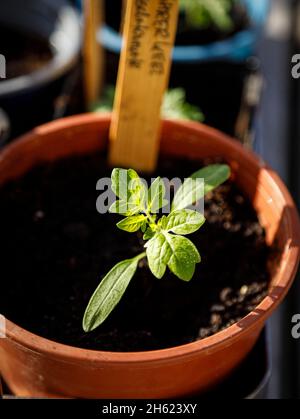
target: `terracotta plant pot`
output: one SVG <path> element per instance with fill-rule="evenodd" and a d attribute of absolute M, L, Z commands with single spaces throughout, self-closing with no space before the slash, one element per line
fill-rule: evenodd
<path fill-rule="evenodd" d="M 279 260 L 272 267 L 272 283 L 268 295 L 256 309 L 239 322 L 215 335 L 193 343 L 162 350 L 134 353 L 116 353 L 85 350 L 56 343 L 37 336 L 7 320 L 7 338 L 0 340 L 0 372 L 14 394 L 22 396 L 40 396 L 90 398 L 168 398 L 195 394 L 208 389 L 222 380 L 244 359 L 254 345 L 267 319 L 283 299 L 292 283 L 297 269 L 299 258 L 300 230 L 297 210 L 289 193 L 278 176 L 252 153 L 244 149 L 236 142 L 217 131 L 200 124 L 186 122 L 180 123 L 167 121 L 163 123 L 161 139 L 161 154 L 198 159 L 209 156 L 222 156 L 231 166 L 237 183 L 250 198 L 266 231 L 268 244 L 276 243 L 279 249 Z M 92 114 L 64 119 L 39 127 L 5 149 L 0 155 L 0 183 L 2 184 L 15 177 L 20 176 L 39 163 L 77 154 L 89 153 L 102 149 L 107 143 L 110 116 Z"/>

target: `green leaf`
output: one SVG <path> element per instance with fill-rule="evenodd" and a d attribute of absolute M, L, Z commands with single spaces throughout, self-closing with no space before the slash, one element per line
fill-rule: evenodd
<path fill-rule="evenodd" d="M 173 273 L 181 279 L 185 281 L 191 280 L 195 271 L 195 265 L 201 261 L 201 259 L 197 249 L 191 241 L 184 237 L 172 235 L 165 232 L 155 233 L 157 234 L 145 245 L 149 266 L 154 276 L 159 279 L 163 277 L 168 266 Z"/>
<path fill-rule="evenodd" d="M 225 32 L 233 29 L 233 21 L 230 13 L 232 9 L 234 4 L 238 0 L 180 0 L 180 8 L 185 14 L 188 25 L 192 28 L 201 29 L 206 28 L 212 25 L 216 26 L 220 30 Z"/>
<path fill-rule="evenodd" d="M 204 116 L 199 108 L 186 102 L 186 93 L 184 89 L 180 88 L 169 89 L 165 94 L 162 106 L 162 117 L 173 120 L 192 120 L 200 122 L 204 121 Z"/>
<path fill-rule="evenodd" d="M 112 183 L 111 186 L 112 190 L 115 194 L 118 197 L 122 200 L 127 201 L 129 198 L 132 192 L 130 189 L 131 181 L 139 178 L 138 174 L 132 169 L 124 170 L 126 169 L 115 168 L 112 172 L 111 179 Z"/>
<path fill-rule="evenodd" d="M 143 240 L 148 240 L 152 238 L 155 234 L 155 233 L 152 229 L 151 227 L 148 227 L 143 236 Z"/>
<path fill-rule="evenodd" d="M 164 226 L 165 226 L 167 222 L 167 218 L 164 214 L 158 221 L 158 224 L 157 225 L 159 229 L 165 229 Z"/>
<path fill-rule="evenodd" d="M 109 211 L 110 213 L 114 213 L 127 216 L 131 216 L 140 212 L 140 206 L 134 202 L 128 202 L 121 200 L 117 200 L 110 206 Z"/>
<path fill-rule="evenodd" d="M 148 224 L 148 220 L 146 219 L 141 227 L 142 234 L 143 233 L 145 233 L 147 229 Z"/>
<path fill-rule="evenodd" d="M 202 180 L 189 178 L 184 181 L 184 182 L 179 188 L 174 197 L 172 205 L 172 211 L 183 209 L 188 207 L 198 201 L 202 197 L 204 196 L 204 185 Z"/>
<path fill-rule="evenodd" d="M 139 262 L 146 254 L 142 254 L 134 258 L 123 261 L 114 266 L 103 279 L 91 298 L 86 309 L 83 320 L 83 328 L 85 332 L 90 332 L 102 324 L 119 302 L 136 271 Z"/>
<path fill-rule="evenodd" d="M 214 164 L 203 168 L 191 175 L 191 179 L 204 179 L 204 195 L 211 191 L 223 183 L 228 180 L 231 174 L 231 171 L 229 166 L 225 164 Z"/>
<path fill-rule="evenodd" d="M 169 234 L 165 236 L 168 240 L 169 245 L 172 250 L 172 256 L 169 261 L 168 266 L 170 269 L 176 276 L 185 281 L 190 281 L 194 275 L 195 269 L 195 265 L 201 261 L 201 258 L 197 249 L 193 243 L 188 239 L 184 237 L 180 236 L 172 235 Z"/>
<path fill-rule="evenodd" d="M 198 107 L 193 105 L 186 102 L 186 94 L 184 89 L 180 88 L 175 88 L 167 91 L 164 96 L 162 105 L 161 110 L 161 117 L 168 119 L 193 120 L 198 121 L 203 121 L 204 117 L 202 113 Z M 91 110 L 97 112 L 108 112 L 112 110 L 113 106 L 114 99 L 115 93 L 115 89 L 113 86 L 109 86 L 103 91 L 102 99 L 98 102 L 92 105 Z"/>
<path fill-rule="evenodd" d="M 146 218 L 144 215 L 135 215 L 126 218 L 117 223 L 117 227 L 122 230 L 132 233 L 137 231 L 144 225 Z"/>
<path fill-rule="evenodd" d="M 156 278 L 161 279 L 165 273 L 168 264 L 171 256 L 172 256 L 172 252 L 170 247 L 163 233 L 157 233 L 145 246 L 150 270 Z"/>
<path fill-rule="evenodd" d="M 95 112 L 109 112 L 112 110 L 114 101 L 115 91 L 115 87 L 111 85 L 107 85 L 109 86 L 105 87 L 101 96 L 101 100 L 98 101 L 90 106 L 90 111 Z"/>
<path fill-rule="evenodd" d="M 146 196 L 147 188 L 143 181 L 139 177 L 137 173 L 132 169 L 124 169 L 116 168 L 112 171 L 111 180 L 112 182 L 111 187 L 116 196 L 120 198 L 122 201 L 134 203 L 142 209 L 144 209 L 145 205 Z"/>
<path fill-rule="evenodd" d="M 152 183 L 149 189 L 148 194 L 148 209 L 153 213 L 157 212 L 160 208 L 164 207 L 168 202 L 168 201 L 164 199 L 166 191 L 164 182 L 163 181 L 160 177 L 157 177 Z"/>
<path fill-rule="evenodd" d="M 204 224 L 205 220 L 204 216 L 199 212 L 186 209 L 181 210 L 176 210 L 171 213 L 166 217 L 162 219 L 161 227 L 165 230 L 177 234 L 185 235 L 193 233 L 196 231 Z"/>
<path fill-rule="evenodd" d="M 196 172 L 184 182 L 178 190 L 174 197 L 172 205 L 172 211 L 186 208 L 199 200 L 209 192 L 223 183 L 230 177 L 230 166 L 223 164 L 213 164 L 215 165 L 210 165 Z"/>
<path fill-rule="evenodd" d="M 111 186 L 112 190 L 120 199 L 113 203 L 110 208 L 108 212 L 129 216 L 131 216 L 139 213 L 145 211 L 147 194 L 147 187 L 144 183 L 139 177 L 137 173 L 132 169 L 126 170 L 117 168 L 112 171 L 111 180 L 112 182 Z"/>

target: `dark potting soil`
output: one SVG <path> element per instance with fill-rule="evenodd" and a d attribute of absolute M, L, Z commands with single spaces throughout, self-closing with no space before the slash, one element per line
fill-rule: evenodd
<path fill-rule="evenodd" d="M 8 28 L 0 27 L 0 53 L 4 55 L 6 59 L 6 80 L 20 76 L 29 74 L 41 68 L 49 62 L 53 56 L 49 43 L 45 40 L 30 34 L 16 31 Z"/>
<path fill-rule="evenodd" d="M 99 178 L 110 176 L 110 169 L 106 166 L 103 154 L 94 156 L 78 157 L 36 168 L 21 179 L 10 183 L 0 189 L 1 277 L 0 312 L 13 322 L 37 334 L 55 341 L 84 348 L 117 351 L 134 351 L 158 349 L 183 344 L 207 337 L 237 322 L 257 306 L 267 294 L 270 277 L 266 265 L 271 252 L 266 244 L 264 232 L 250 203 L 230 180 L 205 198 L 206 223 L 199 231 L 189 236 L 201 253 L 202 259 L 191 282 L 183 282 L 168 272 L 162 280 L 154 279 L 143 260 L 120 303 L 103 325 L 90 334 L 85 334 L 81 329 L 82 317 L 88 300 L 101 279 L 114 264 L 142 252 L 143 244 L 140 234 L 130 234 L 119 230 L 114 226 L 121 217 L 108 214 L 100 215 L 96 210 L 96 198 L 101 193 L 94 188 Z M 201 166 L 199 162 L 163 159 L 156 172 L 169 178 L 188 176 Z"/>

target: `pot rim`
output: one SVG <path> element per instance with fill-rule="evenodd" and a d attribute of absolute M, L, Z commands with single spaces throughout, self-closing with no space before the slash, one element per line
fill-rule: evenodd
<path fill-rule="evenodd" d="M 1 81 L 0 86 L 0 98 L 15 94 L 20 94 L 32 89 L 36 89 L 57 79 L 69 71 L 78 59 L 80 53 L 81 47 L 80 18 L 78 12 L 70 5 L 66 3 L 61 9 L 57 18 L 57 24 L 55 29 L 50 38 L 50 43 L 54 44 L 54 53 L 50 61 L 38 69 L 28 74 Z M 64 27 L 73 34 L 67 43 L 64 31 Z"/>
<path fill-rule="evenodd" d="M 174 121 L 166 120 L 162 122 L 165 127 L 173 127 L 184 126 L 208 137 L 217 137 L 224 143 L 238 154 L 244 154 L 251 163 L 256 165 L 260 170 L 264 170 L 273 188 L 280 192 L 282 198 L 290 210 L 286 216 L 286 228 L 291 239 L 284 260 L 285 270 L 277 284 L 271 288 L 268 294 L 258 306 L 240 321 L 225 329 L 213 335 L 198 341 L 174 347 L 159 350 L 135 352 L 114 352 L 83 349 L 59 343 L 39 336 L 26 330 L 6 319 L 6 338 L 32 352 L 41 353 L 50 358 L 63 358 L 64 362 L 71 363 L 83 362 L 92 364 L 96 362 L 104 361 L 111 364 L 129 364 L 154 361 L 159 362 L 168 359 L 175 359 L 192 356 L 199 351 L 211 351 L 219 345 L 230 345 L 251 329 L 257 327 L 258 323 L 263 323 L 270 314 L 279 304 L 288 292 L 298 268 L 300 251 L 300 222 L 296 206 L 289 192 L 279 176 L 251 151 L 244 148 L 241 144 L 215 129 L 199 123 L 187 121 Z M 65 118 L 45 124 L 26 134 L 4 148 L 0 155 L 0 163 L 4 160 L 6 155 L 10 153 L 22 143 L 29 141 L 37 132 L 44 135 L 78 126 L 99 123 L 109 126 L 111 119 L 111 114 L 92 114 L 77 115 Z"/>

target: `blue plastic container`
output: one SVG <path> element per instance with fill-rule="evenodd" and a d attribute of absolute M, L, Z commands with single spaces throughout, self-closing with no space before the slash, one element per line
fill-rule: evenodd
<path fill-rule="evenodd" d="M 175 46 L 173 53 L 173 61 L 179 63 L 194 63 L 212 61 L 218 60 L 243 61 L 254 53 L 257 40 L 267 17 L 270 3 L 270 0 L 240 0 L 246 5 L 252 24 L 250 29 L 244 30 L 225 40 L 201 46 Z M 119 33 L 109 26 L 103 26 L 98 33 L 98 39 L 105 49 L 111 52 L 119 54 L 122 46 L 122 38 Z"/>
<path fill-rule="evenodd" d="M 267 18 L 271 0 L 241 0 L 246 5 L 252 24 L 250 28 L 239 32 L 225 40 L 204 45 L 182 46 L 175 46 L 173 54 L 173 63 L 170 78 L 169 87 L 181 87 L 185 89 L 188 102 L 192 103 L 200 108 L 205 116 L 205 123 L 223 131 L 230 135 L 235 135 L 235 129 L 243 98 L 245 81 L 254 68 L 248 58 L 255 54 L 256 46 Z M 99 29 L 97 36 L 106 51 L 106 83 L 115 84 L 117 76 L 120 52 L 122 45 L 122 38 L 118 32 L 112 28 L 110 24 Z M 117 27 L 120 16 L 121 1 L 114 0 L 119 6 L 113 7 L 111 0 L 107 0 L 108 11 L 110 18 L 109 22 L 116 22 L 113 27 Z"/>
<path fill-rule="evenodd" d="M 34 36 L 50 44 L 53 55 L 52 59 L 42 67 L 28 74 L 6 80 L 0 81 L 0 146 L 10 139 L 20 135 L 36 126 L 53 119 L 56 115 L 58 98 L 69 91 L 69 87 L 77 75 L 77 69 L 80 61 L 81 39 L 81 30 L 78 12 L 67 0 L 26 0 L 11 0 L 0 2 L 0 26 L 7 26 L 10 30 Z M 9 44 L 9 38 L 5 41 Z"/>

